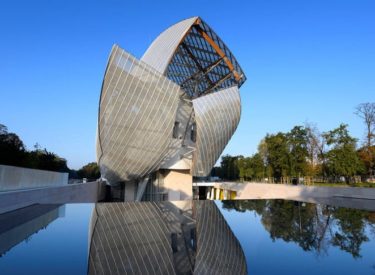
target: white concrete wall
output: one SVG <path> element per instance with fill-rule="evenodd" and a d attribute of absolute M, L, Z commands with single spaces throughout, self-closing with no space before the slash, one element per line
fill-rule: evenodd
<path fill-rule="evenodd" d="M 28 189 L 32 188 L 45 187 L 60 186 L 67 185 L 68 181 L 68 173 L 64 173 L 33 169 L 12 166 L 4 165 L 0 165 L 0 191 L 6 191 L 22 189 Z"/>
<path fill-rule="evenodd" d="M 192 199 L 192 175 L 190 174 L 190 170 L 169 170 L 167 175 L 164 177 L 164 181 L 163 186 L 168 192 L 168 201 L 188 200 Z"/>
<path fill-rule="evenodd" d="M 344 207 L 363 209 L 374 211 L 375 209 L 375 188 L 349 187 L 332 187 L 310 186 L 306 186 L 300 185 L 296 186 L 281 184 L 248 183 L 219 182 L 221 183 L 215 183 L 215 188 L 216 190 L 220 189 L 236 191 L 237 195 L 235 199 L 241 200 L 256 199 L 278 199 L 302 201 L 304 202 L 321 203 Z M 215 197 L 218 198 L 218 193 Z"/>
<path fill-rule="evenodd" d="M 62 186 L 48 187 L 37 189 L 20 190 L 5 192 L 0 192 L 0 214 L 34 204 L 54 204 L 77 203 L 94 203 L 104 199 L 105 197 L 105 184 L 100 182 L 94 181 L 96 182 L 92 182 L 77 184 L 71 184 Z"/>
<path fill-rule="evenodd" d="M 343 197 L 346 198 L 360 199 L 375 200 L 375 188 L 347 187 L 332 187 L 310 186 L 299 185 L 297 186 L 281 184 L 246 183 L 219 182 L 221 183 L 215 183 L 215 188 L 231 190 L 236 191 L 237 193 L 236 199 L 296 199 L 321 198 Z"/>

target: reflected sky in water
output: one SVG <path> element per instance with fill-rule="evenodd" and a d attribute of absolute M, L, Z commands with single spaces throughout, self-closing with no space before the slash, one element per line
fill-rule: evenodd
<path fill-rule="evenodd" d="M 375 212 L 322 205 L 279 200 L 250 200 L 246 201 L 219 201 L 215 202 L 241 246 L 245 255 L 249 274 L 375 274 Z M 0 215 L 0 274 L 87 274 L 88 270 L 89 228 L 95 204 L 68 204 L 61 206 L 42 206 L 15 211 L 12 215 L 6 214 Z"/>
<path fill-rule="evenodd" d="M 236 201 L 216 202 L 226 220 L 241 244 L 246 257 L 249 274 L 297 274 L 303 270 L 303 274 L 375 274 L 375 213 L 367 211 L 288 201 L 276 200 L 254 200 L 250 201 Z"/>
<path fill-rule="evenodd" d="M 60 207 L 64 213 L 60 216 L 31 236 L 6 252 L 0 259 L 0 274 L 87 274 L 88 242 L 88 231 L 91 214 L 94 204 L 68 204 Z"/>

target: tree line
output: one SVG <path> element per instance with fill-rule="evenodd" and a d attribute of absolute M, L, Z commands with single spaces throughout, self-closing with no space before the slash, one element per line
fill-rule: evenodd
<path fill-rule="evenodd" d="M 366 127 L 366 132 L 362 147 L 358 147 L 358 140 L 350 135 L 347 124 L 341 124 L 336 128 L 326 132 L 320 132 L 316 126 L 310 123 L 293 127 L 290 131 L 273 134 L 267 134 L 261 141 L 255 154 L 249 157 L 227 155 L 222 157 L 220 166 L 213 169 L 212 174 L 226 180 L 238 180 L 283 183 L 303 182 L 307 183 L 316 182 L 339 182 L 354 183 L 374 180 L 375 162 L 375 103 L 365 103 L 357 106 L 355 113 L 362 118 Z"/>
<path fill-rule="evenodd" d="M 28 168 L 60 172 L 68 172 L 70 178 L 87 178 L 91 180 L 94 180 L 100 177 L 99 168 L 95 162 L 89 163 L 78 170 L 70 169 L 67 165 L 67 160 L 48 150 L 46 148 L 42 149 L 40 145 L 36 143 L 33 150 L 27 150 L 23 142 L 17 134 L 8 131 L 8 128 L 4 125 L 0 123 L 0 164 Z"/>

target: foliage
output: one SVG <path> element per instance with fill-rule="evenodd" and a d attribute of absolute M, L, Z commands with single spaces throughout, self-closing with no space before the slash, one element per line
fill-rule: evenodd
<path fill-rule="evenodd" d="M 21 139 L 14 133 L 9 133 L 7 127 L 1 124 L 0 125 L 0 164 L 9 165 L 15 165 L 24 166 L 26 157 L 26 152 L 25 147 Z"/>
<path fill-rule="evenodd" d="M 289 160 L 289 150 L 288 146 L 287 135 L 280 132 L 275 135 L 267 135 L 264 140 L 266 150 L 265 157 L 271 172 L 278 182 L 282 177 L 286 177 L 290 171 Z"/>
<path fill-rule="evenodd" d="M 265 167 L 264 162 L 260 154 L 258 152 L 251 157 L 249 158 L 248 169 L 248 177 L 250 177 L 250 179 L 258 180 L 262 180 L 265 176 Z"/>
<path fill-rule="evenodd" d="M 265 138 L 261 141 L 258 147 L 258 152 L 249 157 L 227 155 L 222 157 L 221 166 L 214 169 L 212 173 L 225 180 L 237 180 L 254 181 L 281 182 L 285 183 L 298 182 L 302 179 L 313 183 L 314 181 L 331 182 L 341 182 L 342 178 L 348 183 L 354 183 L 358 182 L 358 175 L 363 175 L 366 170 L 364 159 L 367 155 L 364 148 L 357 150 L 356 144 L 357 140 L 349 135 L 347 125 L 343 124 L 332 130 L 321 134 L 314 125 L 308 124 L 305 126 L 295 126 L 288 133 L 267 134 Z"/>
<path fill-rule="evenodd" d="M 37 144 L 34 151 L 27 151 L 21 139 L 14 133 L 9 133 L 7 127 L 1 124 L 0 125 L 0 164 L 7 165 L 17 166 L 36 169 L 55 171 L 62 172 L 68 172 L 69 170 L 66 160 L 51 152 L 49 152 L 45 149 L 42 150 Z"/>
<path fill-rule="evenodd" d="M 352 182 L 352 179 L 354 176 L 362 171 L 363 167 L 358 155 L 356 148 L 356 139 L 350 136 L 347 129 L 347 125 L 342 124 L 337 128 L 327 132 L 323 134 L 330 149 L 326 154 L 328 174 L 332 176 L 334 181 L 339 181 L 339 177 L 344 177 L 347 183 Z"/>
<path fill-rule="evenodd" d="M 363 171 L 362 175 L 363 177 L 374 176 L 375 166 L 375 145 L 373 145 L 369 147 L 364 146 L 358 150 L 358 155 L 360 159 L 363 163 Z"/>
<path fill-rule="evenodd" d="M 290 176 L 295 177 L 305 176 L 307 172 L 307 167 L 308 165 L 307 160 L 309 155 L 308 148 L 308 139 L 307 130 L 302 126 L 295 126 L 290 132 L 286 134 L 288 147 L 289 165 L 290 169 L 289 174 Z"/>
<path fill-rule="evenodd" d="M 61 172 L 69 172 L 69 168 L 67 166 L 67 161 L 54 153 L 50 152 L 45 149 L 41 150 L 42 149 L 36 149 L 27 153 L 27 164 L 28 168 L 31 168 L 45 170 Z"/>
<path fill-rule="evenodd" d="M 243 156 L 232 156 L 226 155 L 222 157 L 221 164 L 221 177 L 227 180 L 235 180 L 239 178 L 239 174 L 238 161 L 239 158 L 243 158 Z"/>
<path fill-rule="evenodd" d="M 79 178 L 86 178 L 90 180 L 95 180 L 99 178 L 100 178 L 100 172 L 99 167 L 96 162 L 91 162 L 81 168 L 77 171 L 77 174 Z"/>
<path fill-rule="evenodd" d="M 260 154 L 257 153 L 250 157 L 244 158 L 245 157 L 238 158 L 237 163 L 239 171 L 239 175 L 240 179 L 247 180 L 262 180 L 263 177 L 264 179 L 265 169 L 263 161 L 263 160 L 260 155 Z"/>

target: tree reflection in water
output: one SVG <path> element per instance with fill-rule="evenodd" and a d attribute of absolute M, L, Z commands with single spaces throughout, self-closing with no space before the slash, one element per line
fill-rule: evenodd
<path fill-rule="evenodd" d="M 317 204 L 280 200 L 239 200 L 235 201 L 223 201 L 223 208 L 228 210 L 233 209 L 240 212 L 253 211 L 261 217 L 261 221 L 264 227 L 270 234 L 271 240 L 281 239 L 287 242 L 293 242 L 297 244 L 305 251 L 313 251 L 318 255 L 327 254 L 328 249 L 331 245 L 338 247 L 342 250 L 348 252 L 355 258 L 361 257 L 360 251 L 362 243 L 370 241 L 368 235 L 370 232 L 375 238 L 375 212 Z"/>

